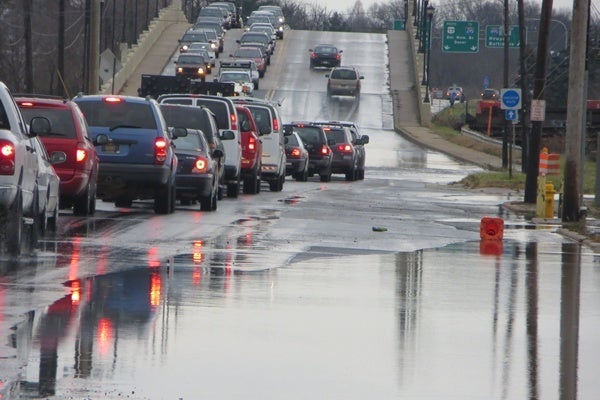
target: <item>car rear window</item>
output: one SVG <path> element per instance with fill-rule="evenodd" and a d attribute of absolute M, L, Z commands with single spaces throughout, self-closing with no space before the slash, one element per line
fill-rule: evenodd
<path fill-rule="evenodd" d="M 340 129 L 332 128 L 326 128 L 325 132 L 328 138 L 329 139 L 333 139 L 334 143 L 338 144 L 339 143 L 344 143 L 346 142 L 346 138 L 345 131 Z"/>
<path fill-rule="evenodd" d="M 291 135 L 287 136 L 287 145 L 291 146 L 295 146 L 297 147 L 300 145 L 298 141 L 298 136 L 294 135 Z"/>
<path fill-rule="evenodd" d="M 219 129 L 230 129 L 229 113 L 227 105 L 222 101 L 215 101 L 207 99 L 198 98 L 197 101 L 198 105 L 203 105 L 210 109 L 214 113 L 217 124 Z"/>
<path fill-rule="evenodd" d="M 155 117 L 150 104 L 130 102 L 116 102 L 112 103 L 99 100 L 100 101 L 82 101 L 77 103 L 85 116 L 89 126 L 103 126 L 114 127 L 121 126 L 145 129 L 157 129 Z"/>
<path fill-rule="evenodd" d="M 337 51 L 338 50 L 334 47 L 327 47 L 323 46 L 321 47 L 317 47 L 315 50 L 315 52 L 324 53 L 336 53 Z"/>
<path fill-rule="evenodd" d="M 293 126 L 292 131 L 297 133 L 302 139 L 304 143 L 315 145 L 324 143 L 323 142 L 322 130 L 316 127 L 306 127 L 308 126 L 301 127 Z"/>
<path fill-rule="evenodd" d="M 264 133 L 272 130 L 272 123 L 270 113 L 268 109 L 264 107 L 257 107 L 250 105 L 245 105 L 250 109 L 255 121 L 255 122 L 261 133 Z"/>
<path fill-rule="evenodd" d="M 197 131 L 188 131 L 188 136 L 178 137 L 175 142 L 176 146 L 176 149 L 185 150 L 194 150 L 207 151 L 207 143 L 205 139 L 199 135 Z"/>
<path fill-rule="evenodd" d="M 356 78 L 356 73 L 354 70 L 340 69 L 336 69 L 331 72 L 331 78 L 334 79 L 344 79 L 355 80 Z"/>
<path fill-rule="evenodd" d="M 45 117 L 50 121 L 51 127 L 50 133 L 40 133 L 40 136 L 57 136 L 71 138 L 77 138 L 76 130 L 71 111 L 67 109 L 62 109 L 54 108 L 50 109 L 46 108 L 21 108 L 21 112 L 26 122 L 30 124 L 33 117 Z"/>

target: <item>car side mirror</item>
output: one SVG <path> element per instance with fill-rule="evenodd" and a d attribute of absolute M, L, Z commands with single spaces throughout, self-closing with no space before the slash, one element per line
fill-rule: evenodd
<path fill-rule="evenodd" d="M 29 137 L 35 137 L 35 136 L 47 134 L 51 132 L 51 123 L 47 118 L 43 117 L 33 117 L 30 122 Z"/>
<path fill-rule="evenodd" d="M 188 132 L 186 128 L 178 127 L 174 127 L 173 129 L 172 127 L 171 133 L 174 138 L 184 137 L 188 136 Z"/>
<path fill-rule="evenodd" d="M 369 136 L 367 135 L 363 135 L 362 134 L 361 139 L 363 143 L 364 144 L 368 144 L 370 140 Z"/>
<path fill-rule="evenodd" d="M 364 75 L 363 77 L 362 75 L 358 78 L 362 80 L 363 78 L 364 80 Z"/>
<path fill-rule="evenodd" d="M 325 74 L 325 77 L 328 78 L 330 77 L 330 74 Z"/>
<path fill-rule="evenodd" d="M 229 130 L 225 130 L 219 134 L 220 139 L 223 140 L 231 140 L 235 139 L 235 134 L 233 131 Z"/>
<path fill-rule="evenodd" d="M 109 143 L 109 139 L 107 135 L 105 134 L 98 134 L 93 141 L 93 143 L 95 146 L 102 145 Z"/>
<path fill-rule="evenodd" d="M 212 152 L 212 157 L 217 158 L 222 158 L 224 154 L 222 150 L 218 149 L 214 149 Z"/>

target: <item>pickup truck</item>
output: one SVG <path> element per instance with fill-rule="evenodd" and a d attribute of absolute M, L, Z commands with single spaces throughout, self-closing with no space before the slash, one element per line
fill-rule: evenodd
<path fill-rule="evenodd" d="M 38 186 L 38 178 L 42 171 L 42 158 L 37 150 L 38 146 L 34 141 L 36 136 L 41 133 L 50 131 L 50 123 L 48 119 L 41 117 L 32 118 L 28 127 L 11 93 L 6 85 L 0 81 L 0 235 L 2 252 L 17 257 L 25 246 L 29 246 L 30 251 L 37 245 L 37 230 L 41 224 L 40 219 L 44 217 L 41 213 L 42 207 L 39 194 L 42 188 Z"/>

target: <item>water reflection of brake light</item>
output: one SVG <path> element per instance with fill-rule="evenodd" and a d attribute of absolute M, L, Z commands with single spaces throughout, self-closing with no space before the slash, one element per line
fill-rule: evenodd
<path fill-rule="evenodd" d="M 111 344 L 113 336 L 113 325 L 111 320 L 107 318 L 103 318 L 98 321 L 97 333 L 97 337 L 99 352 L 101 355 L 105 355 L 110 352 L 112 347 Z"/>
<path fill-rule="evenodd" d="M 193 251 L 192 255 L 194 264 L 200 264 L 202 263 L 204 259 L 204 255 L 203 251 L 204 243 L 202 240 L 198 240 L 193 242 Z"/>
<path fill-rule="evenodd" d="M 148 251 L 148 265 L 151 269 L 152 268 L 160 267 L 160 260 L 158 256 L 158 248 L 156 247 L 151 247 Z"/>
<path fill-rule="evenodd" d="M 71 301 L 72 305 L 79 305 L 79 304 L 81 300 L 81 284 L 79 280 L 76 280 L 71 283 Z"/>
<path fill-rule="evenodd" d="M 160 305 L 162 285 L 162 280 L 159 272 L 152 272 L 150 279 L 150 304 L 154 309 Z"/>

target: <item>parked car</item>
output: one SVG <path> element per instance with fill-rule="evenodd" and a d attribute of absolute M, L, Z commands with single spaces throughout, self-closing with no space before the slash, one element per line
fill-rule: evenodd
<path fill-rule="evenodd" d="M 158 97 L 157 101 L 162 104 L 180 104 L 198 106 L 203 106 L 211 110 L 214 114 L 225 151 L 226 156 L 225 163 L 225 183 L 227 187 L 227 196 L 235 198 L 238 197 L 241 183 L 241 161 L 242 157 L 241 136 L 238 123 L 238 116 L 233 101 L 227 97 L 212 95 L 186 94 L 166 94 Z"/>
<path fill-rule="evenodd" d="M 160 104 L 160 108 L 163 115 L 168 126 L 201 131 L 207 142 L 209 149 L 209 154 L 217 164 L 216 174 L 218 187 L 218 200 L 222 199 L 225 186 L 225 182 L 224 167 L 226 159 L 225 149 L 222 140 L 233 140 L 233 133 L 223 134 L 223 137 L 219 131 L 214 113 L 209 108 L 189 105 L 173 104 Z"/>
<path fill-rule="evenodd" d="M 270 191 L 282 191 L 285 180 L 286 157 L 285 152 L 285 143 L 282 124 L 279 111 L 279 104 L 262 99 L 247 97 L 236 97 L 232 100 L 237 104 L 243 105 L 249 108 L 253 116 L 261 136 L 262 145 L 263 149 L 261 159 L 261 179 L 269 183 Z"/>
<path fill-rule="evenodd" d="M 235 104 L 239 119 L 239 124 L 242 135 L 242 169 L 243 191 L 246 194 L 256 194 L 260 192 L 261 179 L 262 147 L 262 142 L 258 128 L 250 109 L 244 106 Z"/>
<path fill-rule="evenodd" d="M 294 122 L 284 125 L 285 136 L 295 132 L 301 138 L 309 156 L 308 173 L 308 177 L 318 174 L 321 182 L 327 182 L 331 180 L 333 155 L 328 139 L 322 126 L 305 122 Z"/>
<path fill-rule="evenodd" d="M 315 124 L 327 126 L 328 125 L 340 125 L 348 128 L 352 136 L 352 143 L 358 155 L 358 167 L 356 179 L 364 179 L 365 166 L 366 160 L 366 150 L 364 146 L 369 143 L 370 139 L 368 135 L 362 135 L 357 123 L 353 121 L 337 120 L 318 120 L 312 122 Z"/>
<path fill-rule="evenodd" d="M 307 181 L 308 177 L 309 161 L 309 155 L 304 145 L 302 140 L 297 133 L 292 131 L 285 136 L 286 166 L 286 175 L 291 176 L 298 181 Z"/>
<path fill-rule="evenodd" d="M 355 67 L 336 67 L 331 70 L 332 71 L 324 76 L 328 78 L 327 83 L 327 96 L 338 95 L 344 95 L 353 96 L 358 98 L 360 96 L 361 86 L 361 81 L 365 77 L 359 73 Z"/>
<path fill-rule="evenodd" d="M 340 50 L 335 46 L 331 44 L 318 44 L 313 49 L 309 49 L 310 55 L 309 61 L 311 69 L 315 67 L 337 67 L 341 65 L 341 61 L 343 50 Z"/>
<path fill-rule="evenodd" d="M 347 127 L 340 125 L 322 125 L 329 142 L 333 153 L 332 164 L 332 173 L 337 174 L 344 174 L 347 181 L 353 181 L 357 179 L 358 175 L 360 156 L 353 143 L 352 135 Z"/>
<path fill-rule="evenodd" d="M 191 53 L 187 52 L 178 56 L 177 60 L 173 61 L 176 65 L 175 72 L 176 76 L 188 77 L 192 79 L 198 79 L 204 82 L 208 70 L 211 68 L 210 59 L 207 52 L 206 55 L 196 53 Z"/>
<path fill-rule="evenodd" d="M 224 155 L 220 149 L 211 150 L 203 133 L 199 130 L 174 127 L 172 131 L 175 141 L 175 153 L 178 158 L 178 165 L 176 177 L 177 199 L 181 201 L 182 205 L 188 205 L 193 201 L 199 201 L 201 211 L 213 211 L 217 209 L 218 195 L 219 191 L 220 167 L 218 159 Z"/>
<path fill-rule="evenodd" d="M 93 142 L 89 135 L 87 123 L 83 114 L 75 102 L 57 97 L 18 94 L 15 99 L 27 124 L 35 117 L 46 117 L 50 122 L 51 128 L 49 132 L 40 133 L 39 136 L 60 179 L 60 209 L 72 208 L 74 215 L 85 216 L 94 214 L 96 206 L 96 190 L 99 165 L 99 159 Z"/>
<path fill-rule="evenodd" d="M 177 160 L 172 143 L 172 138 L 157 102 L 153 99 L 130 96 L 104 95 L 77 95 L 74 100 L 82 111 L 87 121 L 92 138 L 98 143 L 96 147 L 100 162 L 97 190 L 97 196 L 104 201 L 114 202 L 116 207 L 130 207 L 134 200 L 154 200 L 154 209 L 157 214 L 168 214 L 174 212 L 176 195 L 175 177 L 177 168 Z"/>
<path fill-rule="evenodd" d="M 37 230 L 40 225 L 40 212 L 38 178 L 43 168 L 40 164 L 39 154 L 35 151 L 36 145 L 34 139 L 37 135 L 50 131 L 50 121 L 43 117 L 33 117 L 27 125 L 18 108 L 10 91 L 4 83 L 0 82 L 0 245 L 3 251 L 13 256 L 19 255 L 25 244 L 31 249 L 36 248 L 38 239 Z"/>
<path fill-rule="evenodd" d="M 490 88 L 485 88 L 481 93 L 481 99 L 484 100 L 499 100 L 500 96 L 500 92 L 498 90 Z"/>

